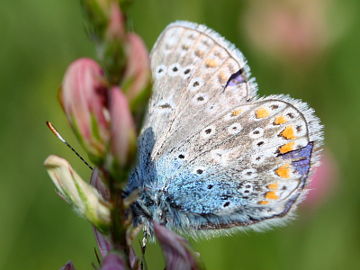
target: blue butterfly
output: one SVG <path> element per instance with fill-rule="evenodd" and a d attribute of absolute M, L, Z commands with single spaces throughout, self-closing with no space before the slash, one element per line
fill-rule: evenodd
<path fill-rule="evenodd" d="M 154 82 L 153 92 L 139 140 L 138 163 L 132 173 L 126 191 L 127 195 L 136 190 L 139 196 L 136 202 L 131 205 L 131 212 L 135 226 L 142 224 L 148 231 L 152 231 L 152 222 L 157 222 L 171 229 L 194 236 L 205 236 L 247 228 L 260 229 L 279 224 L 293 216 L 294 209 L 304 198 L 310 175 L 318 163 L 322 142 L 322 127 L 314 112 L 307 104 L 284 95 L 276 95 L 265 97 L 258 97 L 256 80 L 251 77 L 250 70 L 242 53 L 218 34 L 205 26 L 187 22 L 176 22 L 169 25 L 159 37 L 151 53 L 151 66 Z"/>

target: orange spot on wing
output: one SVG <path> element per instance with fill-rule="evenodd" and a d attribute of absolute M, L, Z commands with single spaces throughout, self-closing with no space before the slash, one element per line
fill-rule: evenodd
<path fill-rule="evenodd" d="M 279 198 L 279 196 L 273 191 L 269 191 L 271 192 L 267 192 L 265 195 L 266 200 L 267 199 L 271 199 L 275 200 Z"/>
<path fill-rule="evenodd" d="M 296 138 L 295 133 L 293 126 L 288 126 L 279 134 L 286 139 L 294 139 Z"/>
<path fill-rule="evenodd" d="M 258 204 L 261 205 L 265 205 L 269 203 L 268 201 L 258 201 Z"/>
<path fill-rule="evenodd" d="M 284 178 L 289 178 L 290 176 L 290 165 L 288 164 L 286 164 L 279 167 L 279 168 L 275 170 L 275 172 L 279 177 Z"/>
<path fill-rule="evenodd" d="M 235 110 L 231 112 L 231 115 L 234 116 L 238 116 L 241 112 L 241 110 Z"/>
<path fill-rule="evenodd" d="M 198 50 L 196 50 L 195 53 L 195 55 L 201 58 L 204 56 L 204 51 Z"/>
<path fill-rule="evenodd" d="M 256 117 L 257 118 L 259 119 L 267 117 L 270 115 L 269 110 L 268 110 L 265 108 L 260 108 L 255 111 Z"/>
<path fill-rule="evenodd" d="M 283 116 L 279 116 L 275 118 L 274 123 L 275 125 L 279 125 L 283 124 L 287 122 L 286 118 Z"/>
<path fill-rule="evenodd" d="M 267 187 L 268 189 L 273 190 L 277 190 L 278 188 L 278 184 L 276 183 L 271 183 L 273 184 L 268 184 Z"/>
<path fill-rule="evenodd" d="M 218 64 L 215 60 L 211 59 L 207 59 L 205 62 L 205 63 L 207 67 L 211 67 L 212 68 L 217 66 Z"/>
<path fill-rule="evenodd" d="M 290 142 L 280 147 L 279 148 L 279 152 L 282 154 L 286 153 L 290 151 L 294 150 L 294 148 L 295 142 Z"/>
<path fill-rule="evenodd" d="M 227 76 L 224 72 L 220 72 L 218 78 L 219 76 L 219 79 L 220 83 L 224 84 L 224 82 L 225 84 L 228 78 Z"/>

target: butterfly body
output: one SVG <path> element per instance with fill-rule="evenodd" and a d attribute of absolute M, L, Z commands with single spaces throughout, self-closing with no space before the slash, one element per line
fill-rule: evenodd
<path fill-rule="evenodd" d="M 293 211 L 304 196 L 309 177 L 317 163 L 322 140 L 321 126 L 312 109 L 302 102 L 283 95 L 277 95 L 261 98 L 256 96 L 257 86 L 242 54 L 232 45 L 216 33 L 204 26 L 185 22 L 176 22 L 168 26 L 160 36 L 151 54 L 151 67 L 154 79 L 153 93 L 139 141 L 138 163 L 130 178 L 127 191 L 139 190 L 139 198 L 131 207 L 135 225 L 142 224 L 150 228 L 153 221 L 161 223 L 173 229 L 194 235 L 209 235 L 220 232 L 246 228 L 263 228 L 279 223 L 292 216 Z"/>

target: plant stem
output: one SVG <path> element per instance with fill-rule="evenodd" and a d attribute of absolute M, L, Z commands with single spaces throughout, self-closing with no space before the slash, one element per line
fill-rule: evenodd
<path fill-rule="evenodd" d="M 116 179 L 112 177 L 110 173 L 103 169 L 104 176 L 108 180 L 108 184 L 110 192 L 110 199 L 112 203 L 113 207 L 111 213 L 111 222 L 110 235 L 114 251 L 119 251 L 123 255 L 127 265 L 130 269 L 129 254 L 129 249 L 127 241 L 127 237 L 126 216 L 123 200 L 122 193 L 122 187 L 120 184 L 121 182 Z"/>

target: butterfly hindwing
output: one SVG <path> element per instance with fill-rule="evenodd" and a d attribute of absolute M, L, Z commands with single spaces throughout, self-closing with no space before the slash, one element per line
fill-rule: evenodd
<path fill-rule="evenodd" d="M 301 198 L 312 170 L 317 160 L 322 138 L 321 129 L 319 122 L 307 105 L 299 101 L 283 96 L 272 96 L 237 106 L 214 119 L 212 123 L 191 136 L 187 140 L 180 143 L 159 160 L 157 165 L 164 174 L 160 178 L 165 183 L 168 199 L 177 210 L 180 220 L 181 215 L 187 218 L 194 229 L 220 229 L 252 225 L 264 220 L 275 220 L 293 210 Z"/>

